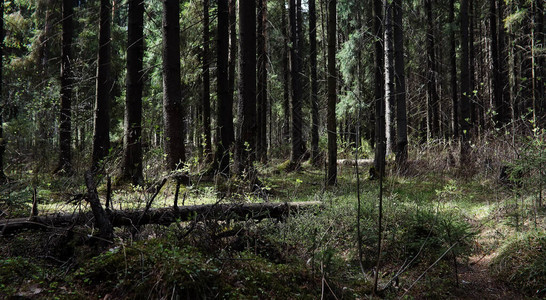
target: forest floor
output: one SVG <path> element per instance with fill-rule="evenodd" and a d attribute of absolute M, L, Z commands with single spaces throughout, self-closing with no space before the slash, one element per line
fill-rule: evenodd
<path fill-rule="evenodd" d="M 273 220 L 237 222 L 216 222 L 212 220 L 184 222 L 167 227 L 153 225 L 142 227 L 139 231 L 129 228 L 116 229 L 116 240 L 104 247 L 88 237 L 94 233 L 92 226 L 42 232 L 25 232 L 14 236 L 0 237 L 0 298 L 19 297 L 36 298 L 161 298 L 284 299 L 366 299 L 372 297 L 377 238 L 377 205 L 378 181 L 368 179 L 369 160 L 359 161 L 361 212 L 360 216 L 361 250 L 357 246 L 356 209 L 358 202 L 354 161 L 347 159 L 339 163 L 338 186 L 325 188 L 323 172 L 306 164 L 299 172 L 287 172 L 283 169 L 286 164 L 279 161 L 259 168 L 262 190 L 245 190 L 241 182 L 203 182 L 182 188 L 185 204 L 216 203 L 218 191 L 227 192 L 238 202 L 322 201 L 325 206 L 321 210 L 299 212 L 280 222 Z M 446 165 L 433 165 L 419 161 L 411 164 L 409 172 L 401 177 L 392 171 L 385 181 L 382 260 L 379 280 L 380 296 L 389 299 L 531 299 L 546 296 L 546 263 L 542 253 L 546 247 L 546 212 L 545 208 L 533 209 L 532 197 L 519 197 L 497 181 L 498 173 L 491 171 L 462 174 Z M 77 208 L 86 210 L 85 202 L 66 204 L 65 200 L 83 191 L 76 178 L 72 186 L 59 178 L 44 179 L 38 191 L 43 211 L 73 211 Z M 0 210 L 11 217 L 24 216 L 30 211 L 29 190 L 23 190 L 24 182 L 20 181 L 1 191 L 4 203 L 0 202 Z M 126 186 L 115 186 L 113 196 L 113 207 L 141 209 L 151 195 L 144 189 Z M 172 205 L 175 184 L 169 181 L 161 190 L 154 205 L 160 207 Z M 98 186 L 102 199 L 106 187 Z"/>

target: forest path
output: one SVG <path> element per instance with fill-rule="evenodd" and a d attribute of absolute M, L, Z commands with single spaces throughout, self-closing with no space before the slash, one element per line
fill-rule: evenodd
<path fill-rule="evenodd" d="M 525 299 L 525 297 L 515 292 L 503 283 L 492 277 L 488 269 L 491 261 L 495 254 L 496 253 L 480 253 L 470 257 L 470 259 L 468 263 L 459 266 L 459 287 L 454 290 L 454 295 L 459 299 Z"/>

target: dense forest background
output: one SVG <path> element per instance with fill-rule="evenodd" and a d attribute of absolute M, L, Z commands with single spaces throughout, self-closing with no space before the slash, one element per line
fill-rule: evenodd
<path fill-rule="evenodd" d="M 544 0 L 367 0 L 201 0 L 197 1 L 87 0 L 2 0 L 0 31 L 0 218 L 1 224 L 0 295 L 43 296 L 47 289 L 51 295 L 134 297 L 150 292 L 157 297 L 288 298 L 324 296 L 358 298 L 370 295 L 385 297 L 484 297 L 484 280 L 493 280 L 491 298 L 546 296 L 546 260 L 540 255 L 546 245 L 544 195 L 546 100 Z M 143 275 L 138 284 L 129 282 L 128 268 Z M 238 270 L 245 275 L 224 276 L 222 270 Z M 136 267 L 136 256 L 147 256 L 147 262 Z M 41 274 L 27 282 L 30 275 L 16 266 Z M 259 269 L 288 278 L 274 280 Z M 30 244 L 41 250 L 29 254 L 23 249 Z M 99 279 L 106 271 L 109 282 Z M 274 203 L 291 202 L 282 208 Z"/>

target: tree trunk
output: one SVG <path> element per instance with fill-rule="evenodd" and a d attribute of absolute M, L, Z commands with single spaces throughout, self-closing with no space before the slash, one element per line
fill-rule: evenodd
<path fill-rule="evenodd" d="M 210 37 L 209 6 L 209 0 L 203 0 L 203 42 L 202 65 L 203 93 L 202 98 L 203 116 L 204 155 L 205 160 L 212 154 L 211 145 L 211 124 L 210 101 L 210 74 L 209 67 L 210 69 L 209 49 Z"/>
<path fill-rule="evenodd" d="M 284 114 L 283 127 L 283 139 L 287 144 L 290 140 L 290 97 L 289 66 L 288 33 L 287 26 L 286 13 L 285 0 L 282 0 L 281 16 L 282 20 L 281 30 L 283 38 L 283 56 L 282 60 L 283 72 L 283 110 Z"/>
<path fill-rule="evenodd" d="M 257 159 L 260 161 L 265 163 L 267 160 L 267 103 L 268 96 L 267 91 L 267 36 L 266 32 L 267 28 L 267 0 L 257 0 L 258 10 L 258 16 L 257 21 L 258 27 L 257 31 L 258 63 L 257 103 L 257 123 L 258 127 L 257 134 Z"/>
<path fill-rule="evenodd" d="M 235 90 L 235 84 L 236 72 L 238 52 L 236 24 L 236 14 L 237 16 L 236 1 L 238 0 L 229 0 L 229 50 L 228 73 L 229 102 L 231 102 L 231 114 L 233 114 L 233 105 Z M 231 142 L 235 142 L 233 118 L 228 120 L 229 124 L 228 126 L 231 128 L 232 135 Z"/>
<path fill-rule="evenodd" d="M 239 107 L 238 109 L 240 132 L 237 143 L 236 156 L 237 173 L 242 175 L 244 171 L 254 181 L 252 165 L 255 160 L 256 152 L 256 132 L 257 128 L 256 123 L 256 4 L 255 0 L 240 0 L 239 5 L 239 28 L 240 56 L 239 61 L 240 67 L 239 98 Z"/>
<path fill-rule="evenodd" d="M 72 174 L 72 166 L 71 151 L 72 143 L 71 120 L 71 112 L 72 90 L 71 51 L 73 36 L 73 0 L 63 0 L 62 5 L 62 34 L 60 83 L 61 83 L 60 92 L 61 96 L 59 126 L 59 163 L 55 172 L 58 174 Z"/>
<path fill-rule="evenodd" d="M 218 143 L 215 158 L 217 167 L 216 171 L 222 174 L 229 176 L 230 148 L 234 140 L 233 131 L 232 98 L 230 97 L 228 73 L 229 39 L 229 13 L 228 0 L 218 0 L 217 53 L 217 139 Z"/>
<path fill-rule="evenodd" d="M 337 85 L 336 62 L 335 53 L 336 55 L 336 44 L 337 30 L 336 26 L 337 14 L 336 8 L 337 4 L 337 0 L 329 0 L 328 5 L 328 20 L 327 24 L 328 44 L 328 73 L 327 77 L 328 93 L 327 113 L 328 161 L 327 184 L 332 185 L 336 184 L 337 178 L 337 142 L 336 119 Z"/>
<path fill-rule="evenodd" d="M 2 0 L 0 2 L 0 184 L 5 183 L 7 180 L 4 170 L 4 160 L 6 145 L 7 144 L 4 138 L 3 131 L 3 123 L 4 99 L 2 91 L 3 86 L 3 63 L 4 41 L 4 1 Z"/>
<path fill-rule="evenodd" d="M 432 13 L 432 0 L 425 0 L 425 7 L 427 23 L 427 106 L 428 112 L 427 114 L 428 118 L 427 135 L 429 139 L 439 137 L 439 128 L 440 124 L 439 117 L 439 96 L 437 90 L 437 67 L 435 51 L 434 23 Z"/>
<path fill-rule="evenodd" d="M 394 102 L 394 89 L 393 56 L 393 47 L 392 4 L 390 0 L 384 0 L 384 11 L 385 15 L 384 18 L 385 22 L 384 33 L 384 55 L 385 99 L 385 129 L 386 149 L 385 151 L 387 156 L 392 153 L 393 138 L 392 131 L 394 121 L 392 117 Z"/>
<path fill-rule="evenodd" d="M 470 120 L 470 93 L 469 86 L 470 82 L 469 73 L 469 51 L 468 26 L 469 22 L 468 13 L 468 0 L 461 0 L 461 14 L 460 18 L 461 34 L 461 62 L 460 83 L 461 87 L 460 96 L 460 122 L 462 141 L 461 139 L 460 160 L 461 167 L 468 166 L 470 151 L 470 131 L 471 127 Z"/>
<path fill-rule="evenodd" d="M 318 92 L 317 66 L 316 25 L 316 6 L 315 0 L 309 0 L 309 30 L 310 52 L 311 98 L 311 117 L 312 121 L 311 134 L 311 164 L 317 166 L 319 162 L 319 135 L 318 131 L 319 127 Z"/>
<path fill-rule="evenodd" d="M 183 109 L 181 86 L 180 67 L 180 44 L 179 5 L 179 1 L 173 0 L 163 0 L 163 11 L 162 16 L 163 28 L 162 32 L 163 40 L 163 47 L 162 51 L 163 59 L 163 110 L 166 163 L 169 170 L 174 170 L 182 167 L 185 160 Z"/>
<path fill-rule="evenodd" d="M 112 82 L 110 74 L 111 68 L 111 0 L 100 0 L 99 38 L 98 63 L 97 69 L 96 90 L 93 143 L 92 164 L 92 169 L 96 171 L 100 168 L 110 149 L 110 140 L 109 136 L 110 130 L 110 107 L 111 97 L 110 93 L 112 86 Z"/>
<path fill-rule="evenodd" d="M 384 116 L 384 88 L 383 65 L 383 58 L 384 54 L 383 49 L 383 30 L 382 26 L 383 22 L 382 11 L 382 0 L 374 0 L 373 4 L 374 8 L 374 34 L 375 38 L 374 49 L 375 56 L 374 73 L 375 82 L 374 83 L 374 108 L 375 116 L 374 136 L 375 140 L 374 167 L 377 173 L 380 169 L 381 163 L 385 158 L 385 154 L 384 133 L 385 129 Z"/>
<path fill-rule="evenodd" d="M 539 126 L 543 129 L 546 125 L 546 93 L 545 86 L 546 66 L 545 62 L 546 60 L 544 55 L 539 55 L 537 58 L 535 79 L 537 79 L 536 88 L 536 94 L 538 97 L 538 109 L 537 113 L 539 117 L 537 121 Z M 544 0 L 535 0 L 536 10 L 535 36 L 536 42 L 536 46 L 541 45 L 543 48 L 546 47 L 545 42 L 546 32 L 545 25 L 545 21 Z"/>
<path fill-rule="evenodd" d="M 250 219 L 259 220 L 270 218 L 282 219 L 294 212 L 307 209 L 321 208 L 322 203 L 318 201 L 307 201 L 303 202 L 250 203 L 242 204 L 214 204 L 183 206 L 176 208 L 171 207 L 161 208 L 152 208 L 146 211 L 138 210 L 112 210 L 105 219 L 114 227 L 131 226 L 149 224 L 168 225 L 177 222 L 213 220 L 236 220 L 245 221 Z M 97 220 L 92 212 L 76 214 L 61 214 L 38 216 L 30 220 L 24 218 L 0 220 L 0 236 L 12 235 L 18 232 L 27 230 L 50 229 L 58 227 L 68 227 L 76 225 L 88 225 L 93 218 Z"/>
<path fill-rule="evenodd" d="M 455 0 L 450 0 L 449 18 L 450 30 L 449 34 L 450 46 L 449 52 L 450 60 L 450 83 L 451 87 L 452 109 L 452 135 L 455 140 L 459 137 L 459 116 L 458 112 L 459 106 L 457 87 L 457 78 L 456 55 L 456 49 L 455 32 L 456 28 L 455 19 Z"/>
<path fill-rule="evenodd" d="M 130 0 L 128 11 L 128 29 L 127 52 L 127 69 L 126 92 L 125 114 L 124 135 L 124 158 L 122 170 L 122 176 L 126 179 L 130 180 L 135 185 L 143 184 L 142 149 L 142 106 L 143 78 L 144 74 L 143 69 L 144 41 L 143 33 L 144 25 L 144 3 L 140 0 Z"/>
<path fill-rule="evenodd" d="M 406 111 L 406 92 L 404 68 L 405 70 L 403 35 L 403 17 L 402 0 L 393 0 L 394 38 L 394 51 L 395 67 L 394 71 L 396 96 L 396 116 L 397 120 L 396 125 L 396 162 L 400 168 L 405 168 L 408 156 L 407 120 Z"/>
<path fill-rule="evenodd" d="M 291 107 L 292 111 L 291 142 L 291 157 L 290 159 L 292 168 L 297 169 L 301 162 L 303 146 L 302 143 L 302 92 L 301 69 L 302 55 L 300 47 L 301 44 L 299 40 L 301 36 L 301 24 L 298 23 L 299 19 L 297 16 L 298 12 L 302 7 L 296 4 L 301 4 L 301 0 L 289 0 L 289 11 L 291 39 L 290 57 L 291 67 L 292 89 L 292 103 Z"/>

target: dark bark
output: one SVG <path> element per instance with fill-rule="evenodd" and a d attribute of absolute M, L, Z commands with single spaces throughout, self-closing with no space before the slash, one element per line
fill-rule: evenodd
<path fill-rule="evenodd" d="M 319 135 L 318 131 L 319 127 L 318 93 L 317 62 L 316 30 L 316 6 L 315 0 L 309 0 L 309 32 L 310 50 L 311 96 L 311 119 L 312 123 L 311 132 L 311 163 L 316 166 L 319 162 Z"/>
<path fill-rule="evenodd" d="M 2 88 L 3 88 L 3 64 L 4 42 L 4 1 L 2 0 L 0 3 L 0 184 L 1 184 L 7 181 L 7 178 L 4 171 L 4 160 L 5 156 L 6 142 L 3 133 L 3 124 L 4 100 Z"/>
<path fill-rule="evenodd" d="M 162 16 L 163 26 L 162 34 L 163 38 L 163 110 L 166 161 L 168 170 L 174 170 L 181 167 L 185 160 L 184 130 L 183 113 L 180 70 L 180 44 L 179 5 L 179 1 L 173 0 L 163 0 L 163 12 Z"/>
<path fill-rule="evenodd" d="M 228 0 L 219 0 L 218 5 L 217 62 L 217 136 L 218 143 L 215 158 L 217 166 L 217 172 L 222 174 L 229 175 L 230 148 L 234 140 L 233 126 L 232 101 L 230 97 L 228 73 L 229 39 L 229 13 Z"/>
<path fill-rule="evenodd" d="M 210 0 L 203 0 L 203 41 L 202 64 L 203 93 L 202 97 L 203 121 L 204 153 L 205 158 L 212 154 L 211 145 L 211 123 L 210 100 L 210 67 L 209 48 L 210 38 L 209 3 Z"/>
<path fill-rule="evenodd" d="M 461 142 L 460 155 L 461 159 L 460 160 L 461 166 L 468 166 L 470 151 L 470 131 L 471 127 L 470 120 L 470 93 L 469 86 L 470 82 L 469 71 L 469 48 L 468 29 L 469 25 L 468 8 L 468 0 L 461 0 L 461 14 L 460 18 L 461 36 L 461 49 L 460 84 L 461 88 L 460 95 L 460 125 L 462 141 Z"/>
<path fill-rule="evenodd" d="M 71 117 L 72 85 L 71 57 L 72 55 L 73 27 L 73 0 L 63 0 L 62 5 L 62 34 L 61 59 L 60 84 L 61 82 L 60 92 L 61 96 L 59 126 L 59 162 L 55 173 L 60 174 L 72 174 L 72 169 L 71 148 L 72 144 Z"/>
<path fill-rule="evenodd" d="M 290 53 L 291 71 L 292 85 L 291 110 L 292 114 L 291 135 L 291 164 L 294 169 L 299 167 L 303 153 L 302 128 L 302 101 L 302 82 L 301 77 L 302 55 L 300 46 L 301 28 L 300 19 L 297 15 L 299 10 L 301 10 L 301 0 L 289 0 L 289 12 L 290 30 L 291 44 Z"/>
<path fill-rule="evenodd" d="M 375 59 L 374 64 L 374 117 L 375 121 L 374 128 L 375 150 L 374 157 L 374 167 L 377 173 L 380 169 L 381 163 L 385 158 L 385 141 L 384 132 L 385 128 L 384 119 L 384 88 L 383 65 L 383 58 L 384 54 L 383 49 L 383 31 L 382 0 L 374 0 L 373 4 L 374 8 L 374 26 L 373 30 L 375 39 L 374 48 Z"/>
<path fill-rule="evenodd" d="M 124 157 L 122 171 L 122 177 L 136 185 L 143 183 L 142 150 L 142 139 L 141 135 L 142 129 L 142 106 L 143 78 L 144 74 L 143 69 L 144 41 L 143 35 L 144 23 L 144 15 L 145 9 L 143 0 L 130 0 L 128 11 L 128 31 L 127 54 L 127 71 L 125 112 L 124 135 Z"/>
<path fill-rule="evenodd" d="M 337 14 L 336 8 L 337 4 L 337 0 L 329 0 L 328 5 L 328 20 L 327 24 L 328 44 L 328 67 L 327 84 L 328 92 L 327 115 L 328 159 L 327 185 L 332 185 L 336 184 L 337 178 L 337 142 L 336 119 L 337 86 L 336 60 L 335 56 L 336 52 L 336 44 L 337 30 L 336 26 Z"/>
<path fill-rule="evenodd" d="M 545 87 L 546 65 L 545 63 L 546 59 L 544 55 L 537 56 L 536 71 L 535 77 L 537 82 L 536 85 L 536 90 L 538 110 L 537 112 L 538 118 L 537 122 L 540 127 L 544 128 L 546 125 L 546 92 Z M 536 16 L 535 29 L 535 33 L 536 45 L 540 45 L 544 48 L 546 46 L 545 43 L 546 32 L 545 25 L 545 21 L 544 0 L 535 0 L 536 9 L 535 18 Z"/>
<path fill-rule="evenodd" d="M 256 132 L 257 128 L 256 119 L 256 4 L 255 0 L 239 0 L 239 41 L 240 45 L 239 58 L 240 71 L 239 90 L 239 106 L 238 110 L 240 131 L 238 138 L 236 153 L 236 157 L 237 173 L 242 174 L 246 171 L 252 181 L 254 176 L 252 166 L 256 156 Z"/>
<path fill-rule="evenodd" d="M 399 167 L 405 166 L 408 156 L 407 118 L 406 111 L 406 97 L 405 76 L 404 71 L 405 67 L 404 52 L 404 46 L 403 41 L 404 37 L 403 32 L 403 19 L 402 0 L 394 0 L 393 3 L 394 39 L 394 51 L 395 67 L 394 72 L 396 97 L 396 134 L 396 161 Z"/>
<path fill-rule="evenodd" d="M 471 106 L 470 110 L 471 114 L 470 121 L 471 119 L 471 128 L 474 133 L 479 134 L 479 130 L 484 128 L 485 123 L 481 124 L 480 122 L 484 120 L 483 115 L 483 103 L 478 103 L 482 101 L 480 100 L 474 92 L 476 89 L 476 81 L 475 77 L 476 69 L 474 39 L 474 31 L 476 20 L 476 12 L 475 8 L 474 1 L 470 1 L 469 4 L 469 86 Z"/>
<path fill-rule="evenodd" d="M 437 89 L 437 65 L 435 53 L 434 23 L 432 13 L 432 0 L 425 0 L 425 8 L 427 23 L 427 112 L 428 119 L 427 130 L 428 138 L 435 138 L 439 137 L 440 130 L 439 129 L 440 125 L 439 114 L 439 97 Z"/>
<path fill-rule="evenodd" d="M 113 237 L 113 228 L 112 223 L 102 206 L 99 199 L 98 194 L 93 176 L 93 172 L 86 172 L 85 177 L 85 182 L 87 187 L 88 193 L 87 191 L 86 199 L 89 203 L 91 207 L 92 213 L 98 228 L 99 228 L 99 237 L 110 241 Z"/>
<path fill-rule="evenodd" d="M 213 220 L 236 220 L 243 221 L 251 219 L 258 220 L 269 218 L 283 219 L 290 214 L 307 209 L 320 208 L 323 203 L 316 201 L 305 201 L 307 202 L 264 203 L 230 204 L 213 204 L 159 208 L 151 208 L 143 214 L 143 210 L 113 210 L 109 212 L 107 220 L 114 227 L 133 226 L 137 223 L 141 225 L 149 224 L 168 225 L 178 222 Z M 59 214 L 38 216 L 29 220 L 25 218 L 0 220 L 0 236 L 5 236 L 26 230 L 34 230 L 70 227 L 74 225 L 87 225 L 92 220 L 97 221 L 92 212 L 76 214 Z"/>
<path fill-rule="evenodd" d="M 257 123 L 258 129 L 256 133 L 257 145 L 257 160 L 265 163 L 267 160 L 267 103 L 268 96 L 267 89 L 267 41 L 267 0 L 257 0 L 258 9 L 257 24 L 258 24 L 257 35 L 258 65 L 257 100 Z"/>
<path fill-rule="evenodd" d="M 92 170 L 98 170 L 106 157 L 109 153 L 110 143 L 109 132 L 110 134 L 110 108 L 111 96 L 110 92 L 112 87 L 111 70 L 111 8 L 112 10 L 111 0 L 100 0 L 100 7 L 99 30 L 99 44 L 97 69 L 96 90 L 96 98 L 95 105 L 92 165 Z"/>
<path fill-rule="evenodd" d="M 459 136 L 459 119 L 458 108 L 459 102 L 457 88 L 457 77 L 456 54 L 455 27 L 456 27 L 455 20 L 455 0 L 450 0 L 449 18 L 450 30 L 449 34 L 450 46 L 449 52 L 450 60 L 450 83 L 451 87 L 452 109 L 452 135 L 456 140 Z"/>
<path fill-rule="evenodd" d="M 282 21 L 281 30 L 283 38 L 283 56 L 282 61 L 283 83 L 283 110 L 284 114 L 283 127 L 283 139 L 287 144 L 290 140 L 290 95 L 289 58 L 288 41 L 289 37 L 288 35 L 286 15 L 285 1 L 282 0 L 281 17 Z"/>
<path fill-rule="evenodd" d="M 229 98 L 232 104 L 234 100 L 235 88 L 235 80 L 236 76 L 235 74 L 236 70 L 238 53 L 237 33 L 236 28 L 236 17 L 237 13 L 236 8 L 236 0 L 229 0 L 229 50 L 228 73 Z M 231 131 L 234 132 L 233 117 L 228 122 L 230 123 Z M 235 140 L 234 133 L 233 133 L 231 141 L 234 142 Z M 232 113 L 233 113 L 233 108 L 231 109 Z"/>

